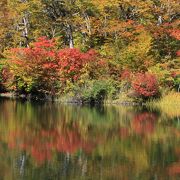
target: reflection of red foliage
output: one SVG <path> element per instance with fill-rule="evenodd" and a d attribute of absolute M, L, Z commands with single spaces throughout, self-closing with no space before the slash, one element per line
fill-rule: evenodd
<path fill-rule="evenodd" d="M 180 163 L 173 163 L 168 169 L 169 174 L 171 175 L 175 175 L 180 174 Z"/>
<path fill-rule="evenodd" d="M 74 153 L 77 149 L 81 147 L 81 139 L 80 135 L 75 132 L 72 131 L 68 131 L 66 134 L 66 136 L 59 136 L 56 142 L 56 147 L 57 151 L 64 152 Z"/>
<path fill-rule="evenodd" d="M 11 149 L 20 148 L 18 149 L 24 150 L 30 153 L 32 157 L 36 160 L 38 164 L 42 164 L 45 161 L 51 159 L 51 155 L 53 150 L 60 152 L 62 152 L 75 153 L 78 149 L 82 149 L 87 153 L 92 151 L 94 147 L 94 143 L 87 140 L 82 139 L 81 135 L 78 133 L 77 128 L 73 128 L 73 130 L 71 129 L 63 129 L 60 131 L 55 130 L 51 130 L 47 131 L 43 130 L 35 134 L 33 134 L 26 132 L 25 133 L 21 132 L 12 132 L 9 137 L 9 141 L 8 144 Z"/>
<path fill-rule="evenodd" d="M 176 136 L 178 139 L 180 136 L 180 130 L 175 128 L 172 129 L 173 132 Z"/>
<path fill-rule="evenodd" d="M 125 138 L 129 136 L 129 132 L 128 128 L 121 128 L 120 127 L 119 134 L 121 138 Z"/>
<path fill-rule="evenodd" d="M 50 160 L 51 158 L 51 153 L 50 149 L 49 149 L 46 147 L 34 147 L 34 145 L 31 149 L 31 154 L 33 158 L 35 158 L 38 163 L 41 164 L 46 160 Z"/>
<path fill-rule="evenodd" d="M 134 131 L 138 134 L 142 135 L 152 133 L 154 129 L 154 124 L 156 119 L 157 119 L 156 115 L 152 113 L 145 112 L 140 114 L 139 114 L 135 116 L 132 122 L 132 127 Z"/>
<path fill-rule="evenodd" d="M 176 148 L 175 151 L 175 153 L 180 160 L 180 148 Z"/>
<path fill-rule="evenodd" d="M 179 161 L 172 164 L 168 167 L 168 171 L 170 175 L 179 175 L 180 173 L 180 149 L 178 146 L 176 149 L 175 147 L 175 152 L 176 156 L 179 160 Z"/>
<path fill-rule="evenodd" d="M 180 51 L 179 49 L 176 53 L 177 56 L 180 56 Z"/>

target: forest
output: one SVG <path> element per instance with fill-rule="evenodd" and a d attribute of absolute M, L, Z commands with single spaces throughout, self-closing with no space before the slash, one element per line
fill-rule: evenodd
<path fill-rule="evenodd" d="M 180 88 L 180 5 L 179 0 L 0 0 L 0 93 L 10 93 L 31 99 L 52 99 L 57 98 L 63 101 L 87 103 L 118 102 L 142 102 L 162 98 L 169 95 L 179 94 Z M 173 99 L 177 100 L 177 96 Z"/>

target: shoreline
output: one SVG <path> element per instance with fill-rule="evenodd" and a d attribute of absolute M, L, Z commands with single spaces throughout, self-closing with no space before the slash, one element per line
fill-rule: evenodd
<path fill-rule="evenodd" d="M 113 100 L 115 101 L 105 100 L 105 101 L 101 103 L 102 102 L 93 102 L 95 103 L 87 102 L 83 102 L 74 98 L 66 98 L 56 97 L 54 98 L 50 97 L 44 98 L 40 98 L 37 96 L 26 95 L 22 94 L 23 95 L 18 95 L 14 93 L 6 92 L 8 93 L 0 93 L 0 99 L 3 98 L 12 99 L 16 99 L 30 101 L 48 102 L 57 102 L 65 104 L 69 104 L 86 105 L 92 105 L 90 104 L 99 105 L 115 105 L 132 106 L 142 106 L 145 104 L 143 103 L 134 102 L 128 101 L 123 101 Z"/>
<path fill-rule="evenodd" d="M 23 94 L 19 95 L 13 92 L 8 92 L 4 93 L 0 93 L 0 99 L 3 98 L 12 99 L 16 100 L 16 99 L 35 102 L 56 102 L 64 104 L 68 104 L 85 105 L 113 105 L 132 106 L 145 106 L 150 107 L 171 105 L 172 106 L 180 106 L 180 100 L 178 104 L 176 100 L 179 98 L 180 93 L 178 93 L 175 95 L 179 97 L 175 97 L 175 99 L 171 97 L 166 100 L 166 99 L 168 95 L 161 98 L 161 99 L 146 101 L 148 102 L 139 102 L 124 100 L 117 99 L 115 100 L 105 100 L 101 102 L 95 102 L 83 101 L 80 99 L 71 97 L 69 98 L 66 96 L 58 96 L 54 97 L 48 96 L 41 98 L 40 96 L 34 95 L 27 95 Z M 169 95 L 171 96 L 171 92 Z"/>

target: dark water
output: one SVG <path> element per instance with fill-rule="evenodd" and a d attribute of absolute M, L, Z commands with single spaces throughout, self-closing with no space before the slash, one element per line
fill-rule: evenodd
<path fill-rule="evenodd" d="M 83 107 L 72 105 L 62 105 L 55 103 L 33 103 L 0 99 L 0 179 L 15 180 L 57 180 L 61 179 L 84 180 L 122 180 L 157 180 L 180 179 L 180 119 L 172 113 L 167 114 L 158 110 L 149 111 L 144 108 L 114 106 L 96 107 Z"/>

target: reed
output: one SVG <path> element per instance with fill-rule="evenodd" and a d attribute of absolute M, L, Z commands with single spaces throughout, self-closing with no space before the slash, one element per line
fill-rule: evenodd
<path fill-rule="evenodd" d="M 152 100 L 148 102 L 147 103 L 146 105 L 151 109 L 159 108 L 162 112 L 162 113 L 166 113 L 169 117 L 173 118 L 174 117 L 179 117 L 180 115 L 180 93 L 176 92 L 171 92 L 169 93 L 161 98 L 162 99 L 156 100 Z"/>

